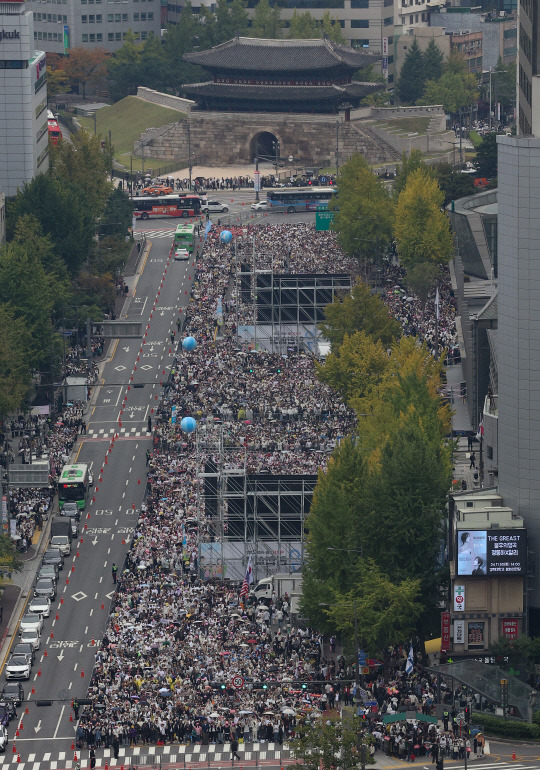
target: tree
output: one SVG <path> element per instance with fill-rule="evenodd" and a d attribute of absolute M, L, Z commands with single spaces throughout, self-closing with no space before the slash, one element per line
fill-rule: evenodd
<path fill-rule="evenodd" d="M 437 265 L 432 262 L 420 262 L 412 265 L 407 271 L 405 278 L 406 283 L 412 293 L 416 294 L 421 303 L 425 306 L 429 295 L 435 286 L 439 272 Z"/>
<path fill-rule="evenodd" d="M 94 233 L 94 222 L 86 203 L 84 190 L 66 181 L 56 179 L 49 175 L 40 174 L 26 184 L 7 205 L 7 230 L 8 240 L 13 238 L 18 218 L 26 214 L 32 214 L 41 224 L 42 232 L 51 237 L 55 252 L 64 262 L 69 272 L 75 274 L 88 254 Z"/>
<path fill-rule="evenodd" d="M 491 179 L 497 177 L 497 141 L 495 133 L 488 133 L 483 136 L 482 140 L 477 149 L 474 164 L 480 177 Z"/>
<path fill-rule="evenodd" d="M 0 417 L 5 417 L 11 413 L 19 411 L 29 392 L 30 386 L 30 370 L 27 352 L 30 346 L 30 342 L 24 320 L 15 316 L 14 310 L 3 304 L 0 308 L 0 327 L 3 331 L 0 335 Z"/>
<path fill-rule="evenodd" d="M 86 88 L 89 82 L 95 82 L 103 78 L 106 72 L 106 62 L 109 55 L 106 49 L 100 48 L 88 49 L 81 47 L 76 47 L 71 49 L 68 55 L 64 60 L 62 64 L 62 68 L 68 77 L 77 88 L 82 87 L 82 94 L 84 99 L 86 96 Z"/>
<path fill-rule="evenodd" d="M 457 114 L 468 106 L 477 102 L 479 97 L 478 82 L 474 74 L 467 72 L 467 64 L 464 58 L 460 53 L 453 51 L 443 66 L 443 75 L 438 79 L 431 78 L 426 81 L 424 93 L 421 100 L 423 104 L 442 104 L 446 112 Z"/>
<path fill-rule="evenodd" d="M 382 257 L 388 244 L 391 240 L 394 210 L 390 193 L 382 183 L 370 169 L 365 159 L 357 152 L 340 169 L 338 182 L 339 190 L 330 206 L 335 212 L 333 229 L 337 231 L 340 244 L 349 255 L 356 257 L 366 269 L 372 262 Z"/>
<path fill-rule="evenodd" d="M 516 64 L 515 60 L 506 65 L 500 56 L 491 75 L 491 103 L 496 106 L 497 102 L 501 103 L 505 112 L 509 111 L 512 107 L 516 96 Z M 489 93 L 487 97 L 489 101 Z"/>
<path fill-rule="evenodd" d="M 362 646 L 370 654 L 376 657 L 383 651 L 402 642 L 414 635 L 416 623 L 422 611 L 420 597 L 421 579 L 406 578 L 398 582 L 393 582 L 373 560 L 367 558 L 359 560 L 356 566 L 357 578 L 354 588 L 346 594 L 335 592 L 326 613 L 332 625 L 339 633 L 352 640 L 355 630 L 354 617 L 361 618 L 360 635 Z"/>
<path fill-rule="evenodd" d="M 414 38 L 405 58 L 401 70 L 396 86 L 396 92 L 401 103 L 413 105 L 419 101 L 423 93 L 426 77 L 426 73 L 423 55 L 418 45 L 416 38 Z"/>
<path fill-rule="evenodd" d="M 69 90 L 68 75 L 61 69 L 53 69 L 47 64 L 47 96 L 49 100 L 60 94 L 65 93 Z"/>
<path fill-rule="evenodd" d="M 359 745 L 359 737 L 355 729 L 340 720 L 317 721 L 313 722 L 299 722 L 295 729 L 295 738 L 289 742 L 294 755 L 298 762 L 294 767 L 310 770 L 336 770 L 336 767 L 347 768 L 346 770 L 374 763 L 367 749 L 370 739 L 366 736 L 361 736 Z"/>
<path fill-rule="evenodd" d="M 388 364 L 388 355 L 385 348 L 379 341 L 375 341 L 362 331 L 358 331 L 351 336 L 345 334 L 340 346 L 326 357 L 324 364 L 317 366 L 317 375 L 319 380 L 338 392 L 345 403 L 349 403 L 351 397 L 365 396 L 371 387 L 375 387 L 378 379 Z"/>
<path fill-rule="evenodd" d="M 448 163 L 441 163 L 433 167 L 436 179 L 444 195 L 443 206 L 447 206 L 451 201 L 474 194 L 475 190 L 474 181 L 470 174 L 464 174 Z"/>
<path fill-rule="evenodd" d="M 423 54 L 423 58 L 425 70 L 431 80 L 437 80 L 443 75 L 443 68 L 444 56 L 441 50 L 432 38 Z"/>
<path fill-rule="evenodd" d="M 215 12 L 217 38 L 214 44 L 229 40 L 237 35 L 245 35 L 249 29 L 249 18 L 247 12 L 247 2 L 244 0 L 234 0 L 230 3 L 225 0 L 218 0 Z"/>
<path fill-rule="evenodd" d="M 408 156 L 405 152 L 403 152 L 394 187 L 394 193 L 397 198 L 406 185 L 409 176 L 411 172 L 421 169 L 426 173 L 431 174 L 431 171 L 423 160 L 423 155 L 420 149 L 416 148 L 413 148 Z"/>
<path fill-rule="evenodd" d="M 269 0 L 260 0 L 255 7 L 251 32 L 251 37 L 270 39 L 278 38 L 280 35 L 281 23 L 281 19 L 279 6 L 272 7 Z"/>
<path fill-rule="evenodd" d="M 38 254 L 18 243 L 11 243 L 0 249 L 0 302 L 16 320 L 23 322 L 26 333 L 25 337 L 27 366 L 33 371 L 48 371 L 55 354 L 51 317 L 55 300 L 54 292 L 55 288 L 52 277 L 47 276 Z"/>
<path fill-rule="evenodd" d="M 132 205 L 127 194 L 118 188 L 114 188 L 108 199 L 104 213 L 100 220 L 100 231 L 103 235 L 124 237 L 132 225 Z"/>
<path fill-rule="evenodd" d="M 142 84 L 141 77 L 142 72 L 141 63 L 143 45 L 137 42 L 133 32 L 129 29 L 122 46 L 106 61 L 106 67 L 111 95 L 116 101 L 132 93 L 136 93 L 137 85 Z"/>
<path fill-rule="evenodd" d="M 65 263 L 55 252 L 52 237 L 44 235 L 41 224 L 33 214 L 24 214 L 16 221 L 12 242 L 20 245 L 31 252 L 37 255 L 46 273 L 54 297 L 55 309 L 66 303 L 70 295 L 70 286 L 68 273 Z"/>
<path fill-rule="evenodd" d="M 417 263 L 432 262 L 443 264 L 451 259 L 453 251 L 452 238 L 448 218 L 442 210 L 443 195 L 436 181 L 420 168 L 410 174 L 404 190 L 400 193 L 396 209 L 394 232 L 399 254 L 403 265 L 407 268 Z"/>
<path fill-rule="evenodd" d="M 319 328 L 324 337 L 332 344 L 332 352 L 339 347 L 343 342 L 345 335 L 353 335 L 357 332 L 362 332 L 373 342 L 381 342 L 385 348 L 398 339 L 401 333 L 400 324 L 390 315 L 386 306 L 378 296 L 372 294 L 369 285 L 359 280 L 354 286 L 351 292 L 342 298 L 336 296 L 333 302 L 325 308 L 325 321 L 320 324 Z"/>
<path fill-rule="evenodd" d="M 11 537 L 3 533 L 0 537 L 0 564 L 6 572 L 21 571 L 24 565 L 24 563 L 17 550 L 14 542 Z"/>
<path fill-rule="evenodd" d="M 100 138 L 82 129 L 72 136 L 70 142 L 63 142 L 53 148 L 51 155 L 51 163 L 50 172 L 53 177 L 63 183 L 71 184 L 83 193 L 89 216 L 93 219 L 101 215 L 107 200 L 112 190 L 112 185 L 108 178 L 109 173 L 112 166 L 112 149 L 107 147 L 102 151 Z"/>
<path fill-rule="evenodd" d="M 299 14 L 295 7 L 290 23 L 289 30 L 289 37 L 293 39 L 314 39 L 320 36 L 318 32 L 316 20 L 312 16 L 309 11 Z"/>
<path fill-rule="evenodd" d="M 338 20 L 332 18 L 329 11 L 325 9 L 320 25 L 323 35 L 326 35 L 329 39 L 335 43 L 345 44 L 346 42 L 341 29 L 341 26 Z"/>

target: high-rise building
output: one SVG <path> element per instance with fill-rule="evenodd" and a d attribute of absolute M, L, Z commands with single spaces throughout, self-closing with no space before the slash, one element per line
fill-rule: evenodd
<path fill-rule="evenodd" d="M 88 48 L 104 48 L 110 51 L 117 50 L 124 42 L 127 32 L 131 30 L 140 41 L 144 41 L 152 33 L 159 38 L 161 28 L 165 26 L 162 16 L 162 8 L 166 19 L 166 5 L 160 6 L 160 0 L 28 0 L 27 7 L 32 10 L 34 18 L 34 42 L 48 52 L 62 54 L 68 53 L 70 49 L 77 47 Z"/>
<path fill-rule="evenodd" d="M 24 182 L 30 181 L 37 173 L 48 170 L 48 137 L 46 71 L 45 52 L 34 50 L 33 20 L 31 11 L 27 10 L 23 2 L 0 0 L 0 175 L 3 191 L 8 196 L 14 195 Z"/>
<path fill-rule="evenodd" d="M 538 0 L 520 0 L 518 8 L 518 27 L 519 31 L 518 44 L 518 77 L 517 100 L 518 134 L 523 135 L 529 135 L 540 136 L 540 26 L 539 22 L 540 12 Z"/>

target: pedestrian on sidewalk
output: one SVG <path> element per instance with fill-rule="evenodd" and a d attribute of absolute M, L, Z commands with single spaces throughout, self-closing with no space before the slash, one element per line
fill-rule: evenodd
<path fill-rule="evenodd" d="M 476 467 L 476 460 L 475 453 L 476 452 L 472 451 L 469 457 L 470 463 L 469 469 L 475 469 Z"/>
<path fill-rule="evenodd" d="M 473 448 L 473 439 L 472 434 L 469 434 L 468 437 L 468 451 L 471 452 L 472 452 Z"/>
<path fill-rule="evenodd" d="M 330 648 L 332 653 L 335 653 L 336 644 L 336 640 L 335 636 L 331 636 L 330 639 Z"/>
<path fill-rule="evenodd" d="M 148 433 L 151 433 L 152 431 L 152 421 L 150 416 L 149 416 L 147 421 Z"/>
<path fill-rule="evenodd" d="M 240 760 L 240 757 L 238 753 L 238 741 L 236 737 L 232 737 L 230 742 L 231 746 L 231 755 L 232 753 L 231 761 L 234 762 L 234 759 Z"/>
<path fill-rule="evenodd" d="M 90 766 L 91 770 L 95 769 L 96 763 L 96 758 L 95 749 L 91 747 L 90 752 Z"/>

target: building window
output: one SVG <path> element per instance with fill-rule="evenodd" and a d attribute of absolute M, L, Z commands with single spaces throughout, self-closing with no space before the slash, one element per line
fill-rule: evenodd
<path fill-rule="evenodd" d="M 123 22 L 127 22 L 128 20 L 128 15 L 127 13 L 123 13 L 122 16 L 122 20 Z"/>
<path fill-rule="evenodd" d="M 141 38 L 142 40 L 146 40 L 147 38 L 147 31 L 142 31 L 141 34 Z"/>
<path fill-rule="evenodd" d="M 386 17 L 383 21 L 383 26 L 392 26 L 393 24 L 393 16 L 389 16 L 391 17 Z"/>
<path fill-rule="evenodd" d="M 97 14 L 95 18 L 96 18 L 96 23 L 102 23 L 102 16 L 101 14 Z"/>
<path fill-rule="evenodd" d="M 146 12 L 141 12 L 140 17 L 141 17 L 141 21 L 146 21 Z"/>
<path fill-rule="evenodd" d="M 147 17 L 149 21 L 153 20 L 154 18 L 154 13 L 152 12 L 148 12 Z"/>
<path fill-rule="evenodd" d="M 114 41 L 114 33 L 110 32 L 108 34 L 108 41 L 110 42 Z"/>
<path fill-rule="evenodd" d="M 120 32 L 116 32 L 115 35 L 115 40 L 117 41 L 121 41 L 121 34 Z"/>
<path fill-rule="evenodd" d="M 87 23 L 87 15 L 82 15 L 81 18 L 81 22 L 83 23 Z"/>
<path fill-rule="evenodd" d="M 114 15 L 112 14 L 108 14 L 108 22 L 113 22 L 114 20 Z"/>
<path fill-rule="evenodd" d="M 369 8 L 369 0 L 351 0 L 351 9 L 365 9 Z"/>
<path fill-rule="evenodd" d="M 139 13 L 134 13 L 133 16 L 133 21 L 139 22 Z"/>
<path fill-rule="evenodd" d="M 369 44 L 369 39 L 352 39 L 351 42 L 352 47 L 357 48 L 368 48 L 370 43 Z"/>
<path fill-rule="evenodd" d="M 351 20 L 351 28 L 369 28 L 369 20 L 365 19 L 355 19 Z"/>
<path fill-rule="evenodd" d="M 103 33 L 97 33 L 96 38 L 98 43 L 99 42 L 103 42 Z"/>
<path fill-rule="evenodd" d="M 117 13 L 119 14 L 115 14 L 115 22 L 117 22 L 117 23 L 121 21 L 121 14 Z"/>
<path fill-rule="evenodd" d="M 82 34 L 82 41 L 83 43 L 87 43 L 88 41 L 88 34 Z"/>

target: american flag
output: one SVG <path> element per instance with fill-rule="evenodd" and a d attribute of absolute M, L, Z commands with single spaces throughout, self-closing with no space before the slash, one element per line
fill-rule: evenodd
<path fill-rule="evenodd" d="M 248 595 L 249 590 L 249 586 L 253 581 L 252 563 L 252 559 L 250 555 L 249 559 L 245 577 L 242 586 L 240 593 L 240 598 Z"/>

